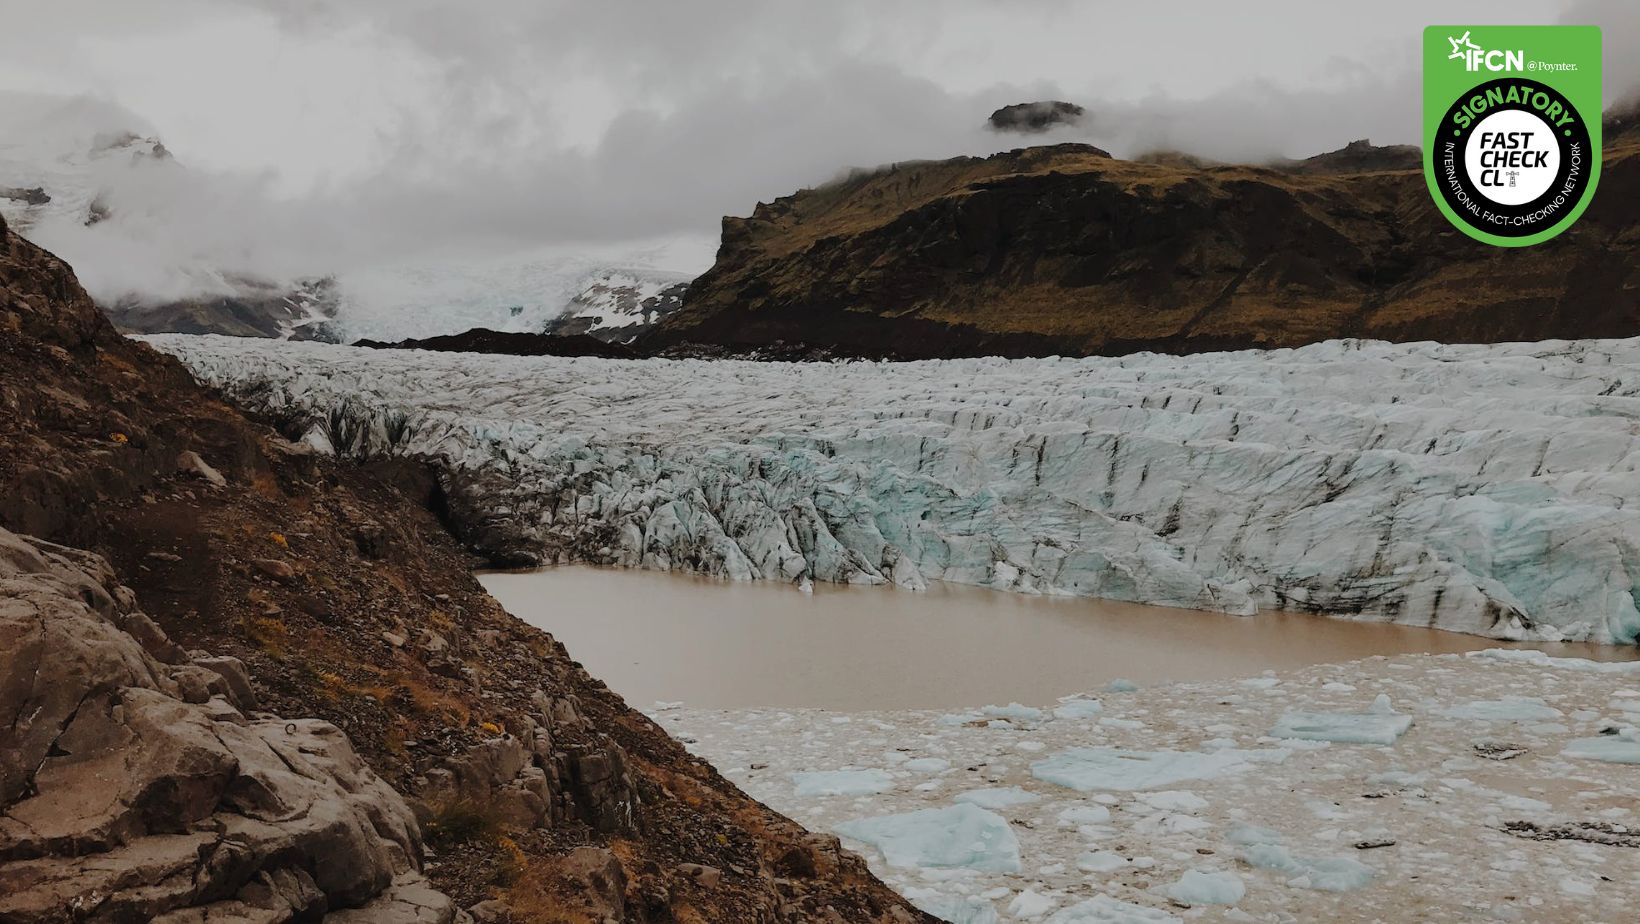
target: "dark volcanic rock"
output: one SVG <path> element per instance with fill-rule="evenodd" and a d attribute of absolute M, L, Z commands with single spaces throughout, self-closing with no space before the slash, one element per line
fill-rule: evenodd
<path fill-rule="evenodd" d="M 1421 171 L 1408 149 L 1356 145 L 1280 168 L 1215 165 L 1159 156 L 1154 163 L 1119 161 L 1079 145 L 1030 148 L 991 156 L 898 166 L 759 205 L 749 218 L 725 218 L 717 263 L 691 286 L 684 307 L 636 345 L 651 351 L 728 355 L 809 348 L 833 356 L 922 357 L 1115 354 L 1143 350 L 1177 352 L 1299 345 L 1338 337 L 1475 342 L 1630 336 L 1640 333 L 1640 244 L 1633 204 L 1640 196 L 1640 142 L 1623 133 L 1607 142 L 1600 187 L 1579 223 L 1552 241 L 1522 250 L 1484 246 L 1452 228 L 1432 203 Z"/>
<path fill-rule="evenodd" d="M 1082 106 L 1054 99 L 1009 105 L 996 110 L 989 116 L 988 123 L 991 130 L 1030 133 L 1042 132 L 1059 125 L 1072 125 L 1080 123 L 1086 114 Z"/>
<path fill-rule="evenodd" d="M 24 188 L 0 186 L 0 198 L 6 198 L 21 202 L 26 205 L 35 206 L 45 205 L 51 202 L 51 196 L 41 187 Z"/>
<path fill-rule="evenodd" d="M 496 331 L 485 328 L 475 328 L 462 333 L 419 339 L 407 339 L 392 343 L 366 339 L 358 340 L 352 345 L 380 349 L 411 349 L 444 352 L 462 352 L 538 356 L 544 355 L 574 357 L 586 356 L 617 359 L 638 358 L 638 353 L 631 348 L 584 334 L 567 335 Z"/>

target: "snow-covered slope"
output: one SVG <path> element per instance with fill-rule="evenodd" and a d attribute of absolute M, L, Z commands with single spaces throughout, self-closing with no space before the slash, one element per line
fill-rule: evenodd
<path fill-rule="evenodd" d="M 1115 358 L 824 364 L 566 359 L 365 351 L 318 344 L 270 344 L 214 338 L 156 337 L 151 340 L 250 407 L 277 415 L 316 444 L 350 454 L 419 456 L 435 460 L 449 473 L 453 497 L 478 532 L 539 550 L 541 556 L 710 572 L 739 579 L 889 581 L 913 588 L 934 578 L 1028 592 L 1078 594 L 1243 613 L 1271 605 L 1492 635 L 1636 641 L 1640 541 L 1640 339 L 1482 346 L 1336 341 L 1296 350 Z"/>
<path fill-rule="evenodd" d="M 0 213 L 12 227 L 74 265 L 83 284 L 115 322 L 134 332 L 209 332 L 280 338 L 392 341 L 460 333 L 479 326 L 500 331 L 585 333 L 613 342 L 627 342 L 681 304 L 682 284 L 711 265 L 719 241 L 710 233 L 675 233 L 634 240 L 564 243 L 447 242 L 360 249 L 344 256 L 306 239 L 314 216 L 339 222 L 328 203 L 310 208 L 276 197 L 255 177 L 221 174 L 180 162 L 136 116 L 96 100 L 0 93 Z"/>
<path fill-rule="evenodd" d="M 35 227 L 60 222 L 82 226 L 96 223 L 105 214 L 98 198 L 112 174 L 131 169 L 164 169 L 171 164 L 170 155 L 158 139 L 127 130 L 109 131 L 122 115 L 92 100 L 65 101 L 53 98 L 0 94 L 0 119 L 8 128 L 0 138 L 0 215 L 21 234 Z"/>
<path fill-rule="evenodd" d="M 366 339 L 393 341 L 460 333 L 475 328 L 514 332 L 588 333 L 613 342 L 623 342 L 669 311 L 662 293 L 709 266 L 716 242 L 702 235 L 686 234 L 633 242 L 575 245 L 546 245 L 517 253 L 443 254 L 437 259 L 357 268 L 338 274 L 341 302 L 335 323 L 343 341 Z"/>
<path fill-rule="evenodd" d="M 688 274 L 645 270 L 616 269 L 599 273 L 587 281 L 584 290 L 571 300 L 564 313 L 547 324 L 545 332 L 564 335 L 586 334 L 608 342 L 629 343 L 652 328 L 662 319 L 680 309 L 691 278 Z"/>

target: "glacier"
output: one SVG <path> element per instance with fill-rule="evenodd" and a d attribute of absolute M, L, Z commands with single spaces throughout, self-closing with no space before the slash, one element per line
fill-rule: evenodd
<path fill-rule="evenodd" d="M 229 396 L 321 450 L 354 457 L 405 457 L 434 463 L 468 541 L 500 561 L 588 562 L 791 582 L 892 583 L 915 590 L 936 579 L 1029 593 L 1079 595 L 1241 614 L 1277 607 L 1517 639 L 1634 643 L 1640 634 L 1640 339 L 1471 345 L 1343 340 L 1284 350 L 1107 358 L 803 364 L 686 360 L 629 361 L 423 353 L 168 335 L 146 338 Z"/>

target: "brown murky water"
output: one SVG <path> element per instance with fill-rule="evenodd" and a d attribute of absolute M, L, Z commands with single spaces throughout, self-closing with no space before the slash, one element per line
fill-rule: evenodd
<path fill-rule="evenodd" d="M 527 572 L 481 574 L 483 584 L 512 614 L 554 634 L 589 671 L 639 708 L 661 700 L 707 708 L 806 707 L 844 710 L 961 707 L 1015 701 L 1040 704 L 1071 693 L 1097 690 L 1117 677 L 1139 682 L 1209 680 L 1377 655 L 1459 652 L 1503 645 L 1491 639 L 1424 629 L 1269 611 L 1250 618 L 1098 600 L 1037 597 L 943 584 L 921 593 L 886 587 L 817 585 L 812 595 L 772 583 L 737 583 L 665 573 L 574 566 Z M 1553 654 L 1608 659 L 1637 657 L 1636 649 L 1570 644 L 1535 644 Z"/>

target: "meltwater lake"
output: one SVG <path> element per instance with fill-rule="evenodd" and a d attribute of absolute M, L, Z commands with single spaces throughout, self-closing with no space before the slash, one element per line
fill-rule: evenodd
<path fill-rule="evenodd" d="M 861 710 L 956 707 L 1015 701 L 1038 704 L 1071 694 L 1099 690 L 1116 678 L 1141 683 L 1212 680 L 1380 655 L 1456 652 L 1510 646 L 1497 640 L 1436 630 L 1275 611 L 1244 617 L 1093 599 L 1025 595 L 952 584 L 935 584 L 922 593 L 892 587 L 816 584 L 811 594 L 781 583 L 725 581 L 682 574 L 563 565 L 538 571 L 482 573 L 482 583 L 511 613 L 557 636 L 586 668 L 637 707 L 674 700 L 699 708 L 779 707 Z M 1610 660 L 1640 657 L 1633 646 L 1531 643 L 1552 654 Z"/>

